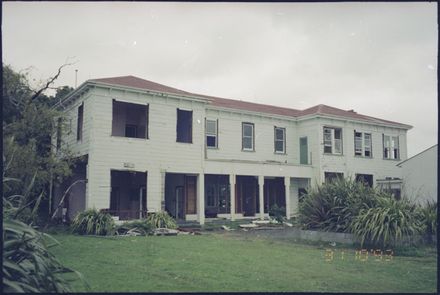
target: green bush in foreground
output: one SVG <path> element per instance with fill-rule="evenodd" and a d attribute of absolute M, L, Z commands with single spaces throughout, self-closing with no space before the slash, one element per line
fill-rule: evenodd
<path fill-rule="evenodd" d="M 419 212 L 421 216 L 421 220 L 423 221 L 424 229 L 425 234 L 429 236 L 434 235 L 437 233 L 437 202 L 428 201 L 425 205 L 420 207 Z"/>
<path fill-rule="evenodd" d="M 286 212 L 286 208 L 284 207 L 280 207 L 276 204 L 274 204 L 269 210 L 269 216 L 273 217 L 278 223 L 283 223 L 283 222 L 285 219 Z"/>
<path fill-rule="evenodd" d="M 315 229 L 336 232 L 350 232 L 350 226 L 353 220 L 359 213 L 363 209 L 368 209 L 376 206 L 376 191 L 373 189 L 351 179 L 345 179 L 341 178 L 331 182 L 322 184 L 316 188 L 308 191 L 303 200 L 299 205 L 299 223 L 306 229 Z"/>
<path fill-rule="evenodd" d="M 147 221 L 152 227 L 153 228 L 163 228 L 176 229 L 177 225 L 175 221 L 168 213 L 164 211 L 159 211 L 161 212 L 157 212 L 148 214 Z"/>
<path fill-rule="evenodd" d="M 378 202 L 377 207 L 366 209 L 362 209 L 357 217 L 353 221 L 351 228 L 353 233 L 361 239 L 361 245 L 366 244 L 385 246 L 390 246 L 402 241 L 406 238 L 410 237 L 419 233 L 423 230 L 423 226 L 422 222 L 418 217 L 417 206 L 405 199 L 397 200 L 387 195 L 377 197 Z"/>
<path fill-rule="evenodd" d="M 84 235 L 112 235 L 115 230 L 115 223 L 113 219 L 110 214 L 104 212 L 100 212 L 94 208 L 78 213 L 72 222 L 71 227 L 72 231 L 79 234 Z"/>

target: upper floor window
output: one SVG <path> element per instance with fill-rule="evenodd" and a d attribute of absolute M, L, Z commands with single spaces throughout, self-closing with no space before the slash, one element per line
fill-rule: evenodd
<path fill-rule="evenodd" d="M 354 145 L 355 155 L 358 156 L 372 157 L 372 145 L 371 134 L 369 133 L 365 133 L 354 131 Z"/>
<path fill-rule="evenodd" d="M 216 120 L 211 120 L 207 119 L 206 122 L 205 130 L 206 134 L 206 146 L 212 148 L 217 148 L 218 146 L 218 121 Z"/>
<path fill-rule="evenodd" d="M 176 140 L 177 142 L 188 143 L 192 143 L 192 118 L 193 116 L 192 111 L 183 110 L 181 109 L 177 109 L 177 125 L 176 130 L 177 136 Z"/>
<path fill-rule="evenodd" d="M 144 105 L 124 102 L 113 100 L 112 123 L 112 136 L 117 136 L 133 138 L 148 138 L 148 105 Z"/>
<path fill-rule="evenodd" d="M 83 103 L 78 107 L 77 122 L 77 141 L 78 141 L 82 140 L 83 128 L 83 117 L 84 107 L 84 103 Z"/>
<path fill-rule="evenodd" d="M 329 154 L 342 154 L 342 129 L 340 128 L 324 127 L 324 153 Z"/>
<path fill-rule="evenodd" d="M 254 151 L 254 124 L 252 123 L 242 123 L 242 150 L 247 151 Z"/>
<path fill-rule="evenodd" d="M 398 136 L 393 136 L 383 135 L 383 150 L 384 158 L 387 159 L 400 159 L 399 144 L 399 140 Z"/>
<path fill-rule="evenodd" d="M 300 140 L 300 164 L 309 164 L 308 155 L 308 138 L 306 137 L 302 137 L 298 140 Z"/>
<path fill-rule="evenodd" d="M 285 153 L 286 141 L 286 130 L 285 128 L 275 127 L 274 132 L 274 145 L 275 153 Z"/>

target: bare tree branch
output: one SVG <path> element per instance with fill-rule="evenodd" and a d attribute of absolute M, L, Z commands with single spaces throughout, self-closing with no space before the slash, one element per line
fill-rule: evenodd
<path fill-rule="evenodd" d="M 35 94 L 31 97 L 31 101 L 32 101 L 38 97 L 44 91 L 50 88 L 50 85 L 60 76 L 61 72 L 61 71 L 64 67 L 69 66 L 74 64 L 76 63 L 65 63 L 59 67 L 56 75 L 51 78 L 47 81 L 45 86 L 36 91 Z"/>

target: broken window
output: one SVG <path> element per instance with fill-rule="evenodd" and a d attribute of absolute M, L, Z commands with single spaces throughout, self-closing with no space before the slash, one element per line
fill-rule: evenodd
<path fill-rule="evenodd" d="M 82 140 L 83 128 L 83 115 L 84 105 L 83 103 L 78 107 L 77 120 L 77 141 L 78 141 Z"/>
<path fill-rule="evenodd" d="M 242 150 L 249 151 L 254 151 L 254 124 L 252 123 L 242 123 Z"/>
<path fill-rule="evenodd" d="M 355 175 L 355 179 L 357 182 L 361 182 L 370 187 L 373 187 L 373 175 L 369 174 L 357 174 Z"/>
<path fill-rule="evenodd" d="M 122 102 L 113 100 L 113 107 L 112 130 L 112 136 L 117 136 L 135 138 L 148 138 L 148 105 L 144 105 L 131 103 Z"/>
<path fill-rule="evenodd" d="M 365 133 L 354 131 L 354 136 L 355 156 L 359 156 L 372 157 L 372 149 L 371 134 L 367 133 Z"/>
<path fill-rule="evenodd" d="M 329 154 L 342 154 L 342 129 L 338 128 L 324 127 L 324 132 L 323 130 L 324 138 L 324 153 Z"/>
<path fill-rule="evenodd" d="M 326 183 L 335 181 L 339 179 L 343 178 L 343 173 L 333 172 L 325 172 L 324 174 Z"/>
<path fill-rule="evenodd" d="M 177 137 L 176 141 L 178 142 L 187 143 L 192 143 L 192 111 L 188 111 L 179 109 L 177 109 L 177 125 L 176 129 Z"/>
<path fill-rule="evenodd" d="M 285 153 L 285 142 L 286 144 L 285 128 L 275 127 L 275 135 L 274 133 L 275 141 L 274 143 L 275 153 Z"/>
<path fill-rule="evenodd" d="M 383 135 L 383 150 L 384 158 L 387 159 L 400 159 L 399 146 L 399 140 L 398 136 L 391 136 Z"/>
<path fill-rule="evenodd" d="M 218 133 L 217 120 L 206 120 L 206 143 L 207 147 L 216 148 L 218 147 L 217 136 Z"/>

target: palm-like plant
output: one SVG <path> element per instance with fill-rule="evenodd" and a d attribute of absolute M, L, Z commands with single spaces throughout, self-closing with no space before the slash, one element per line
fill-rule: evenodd
<path fill-rule="evenodd" d="M 88 210 L 84 211 L 77 214 L 71 224 L 71 228 L 73 232 L 83 235 L 112 235 L 115 230 L 115 223 L 113 219 L 110 214 L 93 209 Z"/>
<path fill-rule="evenodd" d="M 359 215 L 354 219 L 351 228 L 352 232 L 361 239 L 361 246 L 365 243 L 373 245 L 389 246 L 394 245 L 407 237 L 410 237 L 421 232 L 423 229 L 422 221 L 418 218 L 417 210 L 417 206 L 405 199 L 397 200 L 391 196 L 384 194 L 378 197 L 378 203 L 377 207 L 361 210 Z"/>
<path fill-rule="evenodd" d="M 154 228 L 163 228 L 176 229 L 177 225 L 175 221 L 168 213 L 164 211 L 159 211 L 161 212 L 150 213 L 147 218 L 147 222 Z"/>

